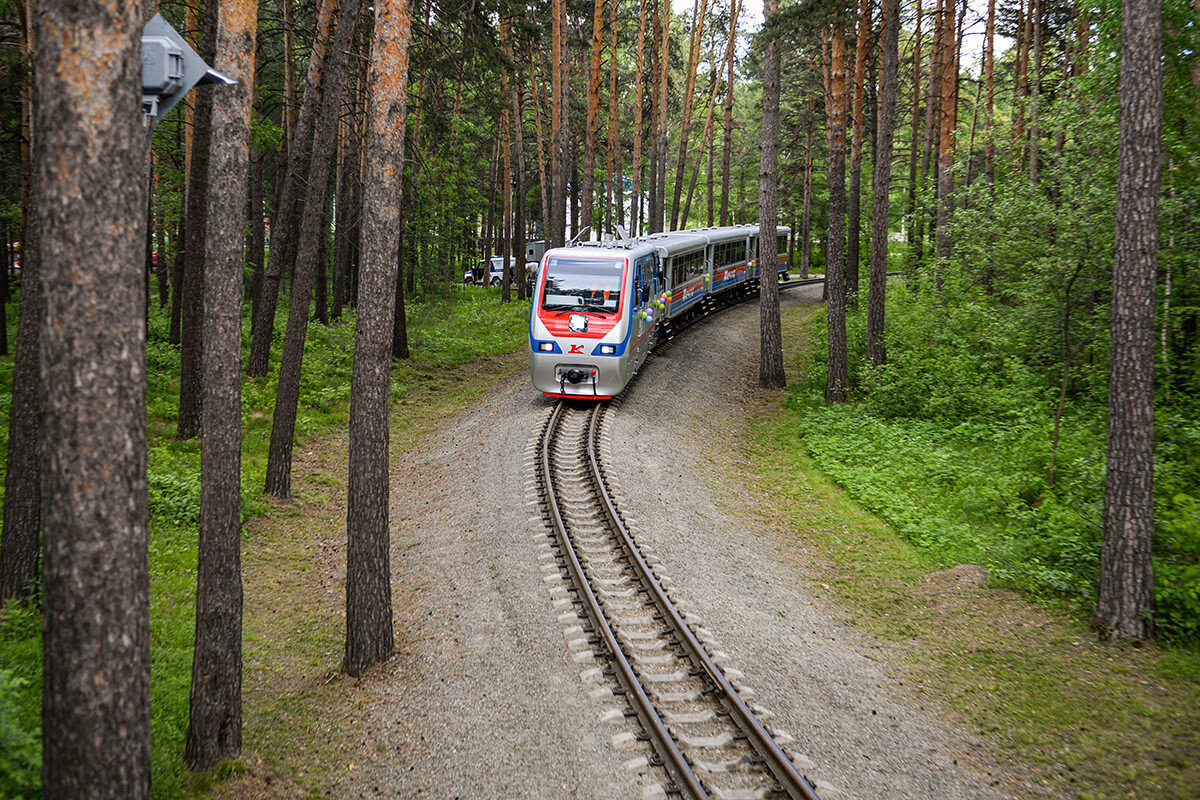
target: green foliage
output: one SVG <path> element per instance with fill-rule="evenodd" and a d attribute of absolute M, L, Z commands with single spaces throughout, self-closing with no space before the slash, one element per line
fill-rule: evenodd
<path fill-rule="evenodd" d="M 11 671 L 0 668 L 0 796 L 11 798 L 40 798 L 41 750 L 37 732 L 20 727 L 17 711 L 22 690 L 30 684 L 28 680 L 15 677 Z"/>
<path fill-rule="evenodd" d="M 148 405 L 148 495 L 151 517 L 149 552 L 151 579 L 151 725 L 152 789 L 154 798 L 179 797 L 194 780 L 182 760 L 188 722 L 193 644 L 197 531 L 200 502 L 200 443 L 175 439 L 179 384 L 179 352 L 168 343 L 169 321 L 165 311 L 152 307 L 147 343 Z M 527 303 L 499 304 L 499 289 L 452 288 L 440 296 L 419 297 L 408 305 L 412 360 L 394 365 L 393 386 L 397 398 L 419 383 L 432 384 L 456 367 L 523 348 L 529 308 Z M 0 797 L 35 798 L 40 796 L 41 617 L 36 610 L 9 607 L 0 624 L 0 742 Z M 347 423 L 354 340 L 354 312 L 347 310 L 345 324 L 310 324 L 305 350 L 296 436 L 300 440 L 342 428 Z M 261 499 L 277 373 L 262 379 L 243 379 L 242 406 L 243 439 L 242 518 L 264 513 L 269 506 Z M 0 360 L 0 405 L 8 405 L 12 357 Z M 275 320 L 275 343 L 281 343 L 286 323 L 285 302 Z M 241 767 L 233 762 L 218 769 L 220 780 Z M 248 307 L 243 324 L 245 349 L 249 347 Z M 0 457 L 7 429 L 0 425 Z"/>
<path fill-rule="evenodd" d="M 867 507 L 880 515 L 938 564 L 982 563 L 995 579 L 1040 597 L 1064 599 L 1086 610 L 1094 600 L 1102 530 L 1106 428 L 1106 386 L 1094 367 L 1075 364 L 1055 446 L 1055 419 L 1063 363 L 1050 360 L 1054 352 L 1027 331 L 1038 294 L 1021 305 L 980 292 L 950 275 L 940 294 L 927 285 L 915 292 L 897 284 L 888 290 L 887 364 L 877 368 L 860 359 L 851 363 L 857 401 L 841 406 L 825 406 L 822 399 L 827 348 L 824 314 L 815 315 L 813 363 L 807 382 L 794 388 L 789 402 L 807 410 L 800 426 L 814 460 Z M 1200 425 L 1192 409 L 1174 405 L 1159 413 L 1156 459 L 1156 627 L 1168 641 L 1200 642 L 1200 502 Z M 849 312 L 847 324 L 851 352 L 865 352 L 865 307 Z M 1106 367 L 1101 351 L 1094 359 Z"/>
<path fill-rule="evenodd" d="M 26 606 L 10 605 L 4 609 L 3 623 L 0 627 L 0 653 L 5 656 L 1 661 L 10 667 L 0 668 L 0 797 L 16 800 L 35 800 L 41 797 L 40 688 L 40 663 L 41 649 L 40 614 Z"/>

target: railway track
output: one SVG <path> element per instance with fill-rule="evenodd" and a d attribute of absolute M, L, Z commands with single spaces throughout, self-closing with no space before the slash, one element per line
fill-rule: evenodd
<path fill-rule="evenodd" d="M 588 625 L 578 635 L 602 651 L 603 673 L 618 684 L 615 692 L 623 695 L 654 752 L 645 765 L 666 770 L 665 792 L 700 799 L 750 800 L 756 798 L 817 799 L 817 794 L 744 701 L 672 603 L 627 529 L 608 488 L 598 453 L 606 405 L 600 403 L 581 410 L 560 402 L 548 417 L 538 447 L 535 468 L 543 515 L 554 533 L 556 560 Z"/>

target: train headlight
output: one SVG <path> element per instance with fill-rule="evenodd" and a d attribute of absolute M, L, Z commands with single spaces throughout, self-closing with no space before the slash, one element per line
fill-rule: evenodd
<path fill-rule="evenodd" d="M 611 344 L 602 344 L 599 348 L 599 353 L 602 355 L 615 355 L 616 351 L 616 346 Z"/>
<path fill-rule="evenodd" d="M 546 341 L 544 342 L 538 342 L 538 350 L 544 352 L 554 352 L 554 346 L 553 342 Z"/>

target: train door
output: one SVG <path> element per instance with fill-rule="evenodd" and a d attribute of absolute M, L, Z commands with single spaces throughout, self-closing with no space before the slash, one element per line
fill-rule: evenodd
<path fill-rule="evenodd" d="M 654 317 L 659 310 L 653 304 L 657 282 L 658 260 L 657 253 L 652 253 L 637 259 L 634 265 L 632 318 L 633 334 L 637 351 L 634 355 L 635 368 L 643 361 L 652 343 L 649 332 L 654 323 Z"/>

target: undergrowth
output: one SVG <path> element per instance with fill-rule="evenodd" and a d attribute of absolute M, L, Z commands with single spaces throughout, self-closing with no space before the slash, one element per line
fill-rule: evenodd
<path fill-rule="evenodd" d="M 152 797 L 175 798 L 212 784 L 211 775 L 191 776 L 182 761 L 187 729 L 194 625 L 196 550 L 200 495 L 199 441 L 176 439 L 179 380 L 179 351 L 168 342 L 169 318 L 156 304 L 151 310 L 147 347 L 148 453 L 148 501 L 150 510 Z M 456 288 L 437 297 L 408 299 L 407 316 L 412 358 L 393 365 L 392 400 L 405 399 L 416 386 L 438 385 L 448 370 L 521 350 L 527 331 L 528 303 L 499 304 L 499 289 Z M 41 616 L 34 608 L 8 607 L 0 618 L 0 798 L 40 798 Z M 297 442 L 333 432 L 347 425 L 354 342 L 354 313 L 350 309 L 342 321 L 329 326 L 309 322 L 295 435 Z M 271 506 L 262 498 L 280 349 L 286 324 L 286 303 L 275 319 L 272 374 L 242 381 L 242 520 L 267 513 Z M 11 395 L 12 356 L 0 358 L 0 407 L 6 420 Z M 0 425 L 0 464 L 7 451 L 7 424 Z M 249 351 L 248 305 L 244 317 L 243 358 Z M 15 313 L 10 313 L 10 330 L 15 329 Z"/>
<path fill-rule="evenodd" d="M 887 364 L 876 368 L 861 358 L 851 364 L 852 403 L 828 406 L 823 399 L 828 347 L 824 309 L 814 316 L 808 377 L 790 390 L 788 404 L 804 411 L 799 422 L 807 448 L 821 468 L 938 564 L 983 563 L 995 581 L 1043 598 L 1069 602 L 1085 615 L 1094 603 L 1102 536 L 1107 410 L 1104 364 L 1076 365 L 1055 445 L 1055 417 L 1060 390 L 1002 309 L 947 284 L 942 296 L 893 284 L 887 294 Z M 1156 422 L 1155 627 L 1162 640 L 1195 648 L 1200 640 L 1200 404 L 1179 397 L 1160 403 Z M 848 313 L 849 352 L 865 353 L 865 304 Z"/>

